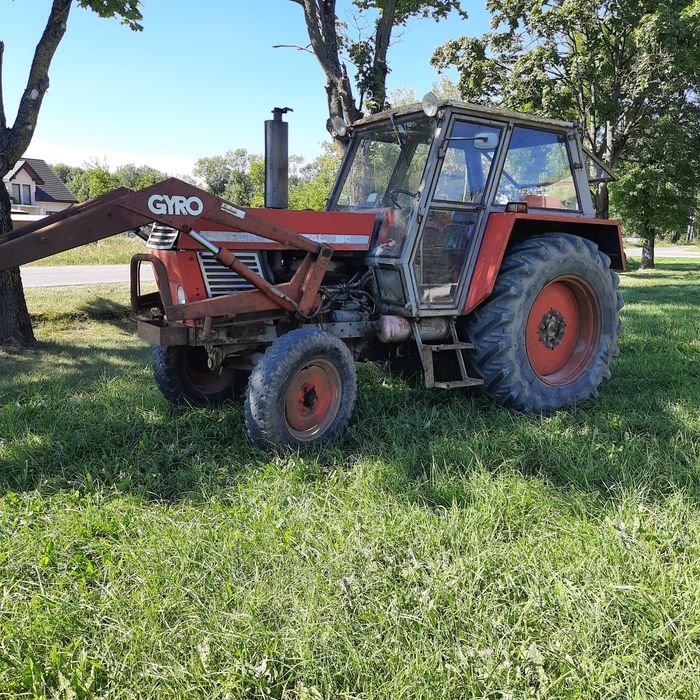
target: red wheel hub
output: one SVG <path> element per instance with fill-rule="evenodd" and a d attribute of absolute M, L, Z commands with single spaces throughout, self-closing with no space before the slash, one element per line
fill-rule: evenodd
<path fill-rule="evenodd" d="M 285 402 L 285 415 L 288 428 L 295 438 L 305 441 L 317 438 L 328 430 L 339 410 L 341 397 L 341 382 L 339 373 L 335 366 L 326 360 L 315 360 L 302 368 L 294 377 L 287 391 Z"/>
<path fill-rule="evenodd" d="M 580 277 L 572 275 L 555 278 L 542 289 L 534 302 L 527 321 L 526 332 L 526 348 L 531 367 L 540 379 L 551 385 L 559 386 L 571 383 L 584 374 L 593 359 L 600 340 L 600 313 L 596 295 L 590 285 Z"/>

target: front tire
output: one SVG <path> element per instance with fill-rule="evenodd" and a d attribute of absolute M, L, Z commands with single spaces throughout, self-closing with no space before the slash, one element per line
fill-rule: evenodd
<path fill-rule="evenodd" d="M 491 297 L 461 322 L 461 331 L 476 347 L 468 356 L 472 370 L 484 381 L 484 391 L 499 404 L 526 412 L 547 412 L 597 396 L 600 383 L 611 376 L 609 366 L 613 357 L 619 354 L 617 342 L 621 326 L 619 313 L 624 301 L 618 290 L 618 277 L 610 268 L 610 260 L 590 241 L 576 236 L 561 234 L 546 234 L 527 239 L 515 245 L 505 257 Z"/>
<path fill-rule="evenodd" d="M 297 447 L 331 440 L 346 428 L 351 415 L 356 397 L 356 371 L 352 354 L 340 339 L 318 329 L 300 328 L 289 332 L 279 338 L 269 347 L 251 375 L 246 395 L 245 408 L 246 425 L 253 443 L 260 447 Z"/>
<path fill-rule="evenodd" d="M 191 405 L 197 407 L 217 406 L 239 395 L 245 382 L 245 372 L 231 367 L 222 367 L 213 372 L 209 370 L 207 363 L 208 356 L 205 348 L 189 346 L 154 346 L 153 351 L 153 366 L 156 383 L 162 394 L 175 406 Z"/>

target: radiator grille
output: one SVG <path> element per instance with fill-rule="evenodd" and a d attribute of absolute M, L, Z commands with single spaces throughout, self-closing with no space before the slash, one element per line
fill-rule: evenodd
<path fill-rule="evenodd" d="M 168 250 L 172 249 L 180 232 L 173 228 L 156 223 L 154 223 L 151 228 L 147 243 L 147 247 L 153 249 Z"/>
<path fill-rule="evenodd" d="M 254 289 L 253 285 L 233 271 L 225 267 L 215 259 L 211 252 L 199 252 L 198 257 L 209 298 Z M 259 255 L 255 252 L 240 252 L 232 251 L 240 262 L 257 274 L 264 277 Z"/>

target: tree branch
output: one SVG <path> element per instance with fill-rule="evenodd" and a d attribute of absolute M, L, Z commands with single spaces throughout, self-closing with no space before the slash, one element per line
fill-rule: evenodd
<path fill-rule="evenodd" d="M 372 91 L 373 111 L 380 111 L 385 108 L 386 96 L 386 79 L 388 71 L 387 55 L 396 15 L 396 0 L 385 0 L 382 13 L 377 23 L 372 71 Z"/>
<path fill-rule="evenodd" d="M 311 49 L 311 44 L 307 45 L 306 47 L 298 45 L 292 44 L 279 44 L 277 45 L 273 45 L 272 48 L 288 48 L 309 53 L 313 55 L 314 52 Z M 292 0 L 290 1 L 296 2 L 296 0 Z"/>
<path fill-rule="evenodd" d="M 31 141 L 45 93 L 49 86 L 49 78 L 48 73 L 52 59 L 65 32 L 72 0 L 53 0 L 51 11 L 43 34 L 36 47 L 26 87 L 20 102 L 16 118 L 7 140 L 7 152 L 2 154 L 9 163 L 9 167 L 21 157 Z"/>

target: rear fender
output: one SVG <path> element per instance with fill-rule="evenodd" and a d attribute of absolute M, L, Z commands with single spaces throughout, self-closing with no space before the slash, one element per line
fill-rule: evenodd
<path fill-rule="evenodd" d="M 548 233 L 566 233 L 579 236 L 592 241 L 611 259 L 611 268 L 622 271 L 626 270 L 626 258 L 623 247 L 621 227 L 619 221 L 583 217 L 528 214 L 492 213 L 489 217 L 478 254 L 467 297 L 464 313 L 468 313 L 489 297 L 492 291 L 508 245 L 523 238 Z"/>

